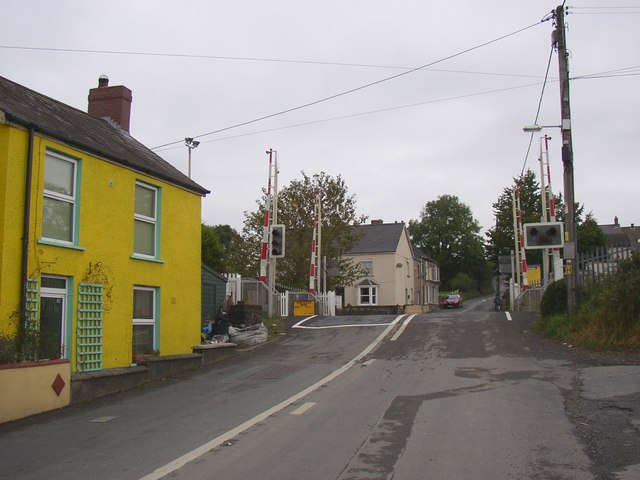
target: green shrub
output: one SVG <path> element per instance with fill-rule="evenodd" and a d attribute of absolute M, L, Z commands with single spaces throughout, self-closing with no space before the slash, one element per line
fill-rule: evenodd
<path fill-rule="evenodd" d="M 548 337 L 558 340 L 566 340 L 571 337 L 573 326 L 572 322 L 566 314 L 557 314 L 553 315 L 549 315 L 542 318 L 533 325 L 533 328 L 537 331 L 544 333 Z"/>
<path fill-rule="evenodd" d="M 545 290 L 541 300 L 540 311 L 541 315 L 543 318 L 554 315 L 565 314 L 567 313 L 567 290 L 566 281 L 563 279 L 551 283 Z"/>
<path fill-rule="evenodd" d="M 450 288 L 455 291 L 458 290 L 462 292 L 468 292 L 476 290 L 475 281 L 468 274 L 464 273 L 457 273 L 449 282 Z"/>
<path fill-rule="evenodd" d="M 268 336 L 270 339 L 279 336 L 282 331 L 281 318 L 276 316 L 269 318 L 265 316 L 262 323 L 264 324 L 268 331 Z"/>
<path fill-rule="evenodd" d="M 15 337 L 3 334 L 0 337 L 0 364 L 15 363 L 17 355 L 17 350 Z"/>
<path fill-rule="evenodd" d="M 576 320 L 580 325 L 576 335 L 582 345 L 597 349 L 638 348 L 638 332 L 640 332 L 640 282 L 640 255 L 635 254 L 631 259 L 619 262 L 617 271 L 585 289 L 580 301 L 580 306 Z"/>

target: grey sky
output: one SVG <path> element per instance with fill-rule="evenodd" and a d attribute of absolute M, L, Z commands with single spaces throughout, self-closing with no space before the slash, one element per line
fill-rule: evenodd
<path fill-rule="evenodd" d="M 522 170 L 530 138 L 521 128 L 534 122 L 551 48 L 552 21 L 540 22 L 562 2 L 542 0 L 428 2 L 423 0 L 231 1 L 87 1 L 3 0 L 3 28 L 0 34 L 0 75 L 86 111 L 88 90 L 96 86 L 99 75 L 108 74 L 111 85 L 123 84 L 133 90 L 131 134 L 149 147 L 177 142 L 157 152 L 186 173 L 188 152 L 182 139 L 195 136 L 202 144 L 192 152 L 192 177 L 213 193 L 203 200 L 203 222 L 241 228 L 246 210 L 253 211 L 268 178 L 267 149 L 278 151 L 281 187 L 301 176 L 299 172 L 341 175 L 357 199 L 359 213 L 389 222 L 418 219 L 423 206 L 443 194 L 457 195 L 485 228 L 493 224 L 492 204 Z M 640 1 L 611 2 L 574 0 L 566 18 L 571 77 L 581 77 L 607 72 L 599 78 L 577 78 L 571 83 L 576 199 L 602 223 L 612 223 L 616 214 L 624 225 L 639 222 L 640 132 L 637 112 L 640 105 Z M 559 125 L 558 60 L 554 51 L 539 117 L 540 124 Z M 305 108 L 213 135 L 201 135 L 326 98 L 455 55 L 428 68 Z M 552 137 L 550 155 L 553 190 L 562 191 L 559 129 L 545 131 Z M 538 138 L 535 134 L 526 166 L 538 171 Z M 39 48 L 141 53 L 150 55 L 43 50 Z M 531 26 L 523 31 L 483 47 L 476 47 Z"/>

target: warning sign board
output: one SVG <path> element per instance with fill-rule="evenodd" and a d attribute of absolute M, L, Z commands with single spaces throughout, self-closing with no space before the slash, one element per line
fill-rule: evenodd
<path fill-rule="evenodd" d="M 308 300 L 306 301 L 294 301 L 294 313 L 293 311 L 294 316 L 310 316 L 315 314 L 315 302 L 312 300 Z"/>

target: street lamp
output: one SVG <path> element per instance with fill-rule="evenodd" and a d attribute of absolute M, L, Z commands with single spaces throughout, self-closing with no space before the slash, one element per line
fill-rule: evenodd
<path fill-rule="evenodd" d="M 185 138 L 185 145 L 187 146 L 188 150 L 188 175 L 190 179 L 191 177 L 191 151 L 199 145 L 201 143 L 198 141 L 193 139 L 193 138 L 189 137 Z"/>
<path fill-rule="evenodd" d="M 575 218 L 574 180 L 573 169 L 573 154 L 571 142 L 571 124 L 570 119 L 564 118 L 561 125 L 534 125 L 522 127 L 524 132 L 532 133 L 539 132 L 545 128 L 561 128 L 563 140 L 562 153 L 562 157 L 564 177 L 565 221 L 565 233 L 564 256 L 566 263 L 567 301 L 567 306 L 568 312 L 571 316 L 575 312 L 577 301 L 578 269 L 578 265 L 575 261 L 577 253 L 577 228 Z"/>
<path fill-rule="evenodd" d="M 559 125 L 543 125 L 533 124 L 535 125 L 531 125 L 523 127 L 523 131 L 527 133 L 536 133 L 541 131 L 542 129 L 547 128 L 561 128 L 561 126 Z"/>

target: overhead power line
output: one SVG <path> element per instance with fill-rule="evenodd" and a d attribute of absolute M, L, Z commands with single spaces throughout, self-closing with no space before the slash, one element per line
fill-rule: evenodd
<path fill-rule="evenodd" d="M 506 92 L 509 91 L 543 85 L 543 82 L 537 82 L 490 90 L 476 92 L 420 102 L 367 111 L 327 118 L 315 120 L 266 129 L 247 132 L 239 134 L 202 141 L 202 143 L 218 142 L 223 141 L 277 131 L 347 119 L 421 106 L 431 104 L 440 103 L 473 97 Z M 569 78 L 572 80 L 583 80 L 607 78 L 613 78 L 627 76 L 635 76 L 640 75 L 640 72 L 636 73 L 623 73 L 635 69 L 640 68 L 640 66 L 633 66 L 584 75 Z M 557 81 L 557 79 L 548 76 L 550 65 L 551 55 L 547 67 L 547 76 L 538 78 L 544 78 L 547 84 L 551 81 Z M 178 146 L 170 146 L 161 148 L 159 151 L 164 151 L 182 148 L 182 145 Z M 540 107 L 543 96 L 541 93 L 539 104 Z M 528 150 L 527 157 L 530 152 Z"/>
<path fill-rule="evenodd" d="M 289 108 L 278 112 L 266 115 L 247 121 L 239 123 L 215 130 L 194 136 L 193 138 L 200 138 L 251 124 L 288 113 L 306 108 L 363 90 L 367 88 L 387 82 L 416 72 L 431 66 L 460 56 L 510 37 L 541 24 L 544 20 L 535 23 L 494 39 L 477 45 L 440 59 L 403 72 L 338 93 L 294 107 Z M 180 143 L 184 140 L 183 139 L 167 143 L 151 148 L 156 149 Z"/>
<path fill-rule="evenodd" d="M 13 45 L 0 45 L 0 49 L 10 49 L 67 53 L 98 54 L 132 56 L 142 56 L 195 59 L 221 60 L 278 63 L 303 64 L 311 65 L 328 66 L 380 69 L 412 70 L 416 67 L 392 65 L 366 64 L 360 63 L 338 62 L 306 60 L 233 56 L 227 56 L 200 54 L 193 54 L 158 52 L 128 51 L 120 51 L 89 49 L 55 48 L 51 47 L 31 46 Z M 531 75 L 517 74 L 513 73 L 491 72 L 445 69 L 432 69 L 424 68 L 423 71 L 434 72 L 479 75 L 512 77 L 529 78 L 541 78 Z"/>
<path fill-rule="evenodd" d="M 551 62 L 553 55 L 554 50 L 553 45 L 550 50 L 548 61 L 545 74 L 545 80 L 542 87 L 537 109 L 534 122 L 533 123 L 534 125 L 538 123 L 539 116 L 544 95 L 550 68 Z M 519 176 L 523 175 L 531 148 L 533 140 L 534 132 L 531 132 L 530 138 L 527 150 L 521 171 Z"/>
<path fill-rule="evenodd" d="M 250 132 L 207 140 L 201 142 L 206 143 L 217 142 L 239 138 L 265 133 L 318 124 L 376 114 L 426 105 L 451 101 L 484 95 L 500 93 L 540 85 L 540 82 L 532 83 L 479 92 L 465 94 L 420 102 L 362 112 L 315 120 Z M 165 151 L 180 148 L 182 148 L 182 144 L 178 146 L 170 146 L 161 148 L 157 151 Z"/>

